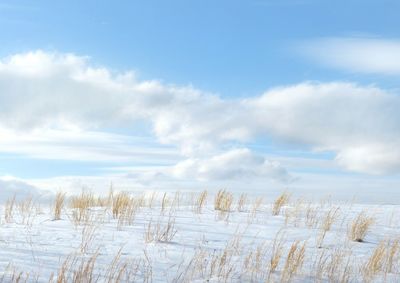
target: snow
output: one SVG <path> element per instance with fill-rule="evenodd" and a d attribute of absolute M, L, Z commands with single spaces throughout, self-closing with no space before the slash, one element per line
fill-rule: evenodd
<path fill-rule="evenodd" d="M 119 281 L 158 282 L 254 282 L 279 281 L 308 282 L 337 282 L 348 275 L 351 282 L 363 282 L 368 279 L 364 268 L 381 241 L 393 241 L 399 237 L 400 206 L 347 203 L 341 203 L 325 200 L 311 202 L 293 198 L 283 207 L 278 215 L 271 215 L 272 202 L 264 201 L 254 210 L 255 198 L 248 197 L 244 211 L 237 211 L 235 199 L 229 212 L 222 212 L 214 209 L 214 195 L 208 195 L 206 204 L 198 214 L 193 205 L 197 196 L 191 193 L 180 194 L 178 202 L 173 203 L 174 194 L 168 194 L 170 200 L 163 210 L 161 205 L 163 194 L 159 192 L 152 205 L 148 205 L 149 193 L 145 203 L 135 212 L 133 222 L 120 224 L 114 217 L 110 207 L 91 207 L 84 211 L 89 218 L 81 223 L 74 223 L 74 209 L 66 202 L 60 220 L 54 220 L 51 205 L 34 203 L 24 211 L 18 203 L 14 205 L 12 217 L 6 220 L 6 204 L 1 205 L 0 244 L 0 282 L 15 282 L 17 277 L 27 278 L 27 282 L 49 282 L 50 277 L 55 280 L 62 272 L 64 266 L 67 282 L 73 282 L 74 271 L 85 268 L 85 276 L 93 276 L 92 282 L 115 282 L 120 273 Z M 374 218 L 374 222 L 369 229 L 363 242 L 352 242 L 348 236 L 349 224 L 362 212 Z M 305 243 L 304 263 L 289 278 L 284 272 L 290 246 L 297 241 L 300 246 Z M 400 280 L 399 251 L 396 251 L 392 270 L 384 271 L 382 267 L 368 278 L 374 282 L 396 282 Z M 332 225 L 320 245 L 322 221 L 330 211 L 337 211 Z M 269 274 L 271 257 L 273 253 L 273 246 L 280 243 L 282 248 L 281 257 L 277 268 Z M 169 240 L 149 240 L 169 224 Z M 335 270 L 331 262 L 335 255 L 342 259 Z M 94 263 L 93 271 L 86 265 L 92 258 Z M 89 282 L 81 278 L 74 277 L 76 282 Z M 319 279 L 317 265 L 323 270 Z"/>

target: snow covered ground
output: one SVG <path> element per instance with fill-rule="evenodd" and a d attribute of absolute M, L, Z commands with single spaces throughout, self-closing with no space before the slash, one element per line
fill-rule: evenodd
<path fill-rule="evenodd" d="M 115 193 L 99 198 L 87 193 L 61 201 L 61 214 L 59 218 L 54 212 L 54 204 L 41 203 L 31 199 L 12 201 L 1 205 L 0 246 L 0 282 L 193 282 L 400 282 L 400 205 L 377 205 L 333 202 L 329 198 L 311 202 L 285 195 L 277 202 L 266 201 L 259 197 L 232 195 L 227 192 L 221 192 L 216 202 L 216 194 L 197 193 L 153 193 L 129 195 Z M 360 240 L 351 236 L 363 229 Z"/>

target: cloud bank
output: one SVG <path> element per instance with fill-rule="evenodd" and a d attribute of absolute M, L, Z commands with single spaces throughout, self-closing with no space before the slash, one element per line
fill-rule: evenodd
<path fill-rule="evenodd" d="M 261 156 L 257 155 L 246 149 L 235 149 L 208 159 L 202 159 L 196 158 L 188 159 L 177 164 L 172 168 L 171 173 L 178 178 L 189 178 L 201 180 L 220 180 L 249 179 L 264 177 L 266 176 L 273 180 L 276 180 L 282 182 L 291 182 L 291 176 L 276 162 L 272 162 Z"/>
<path fill-rule="evenodd" d="M 342 38 L 326 38 L 315 40 L 303 45 L 301 49 L 307 56 L 325 65 L 353 72 L 364 73 L 372 73 L 388 75 L 400 75 L 400 40 L 394 39 L 366 38 L 348 37 Z"/>
<path fill-rule="evenodd" d="M 0 148 L 11 135 L 31 136 L 34 132 L 53 131 L 103 132 L 108 128 L 129 128 L 141 123 L 149 124 L 158 142 L 176 147 L 184 160 L 169 168 L 171 175 L 178 178 L 217 179 L 239 176 L 264 176 L 281 180 L 290 179 L 281 166 L 249 150 L 247 145 L 248 141 L 273 139 L 292 146 L 304 146 L 313 151 L 325 151 L 333 153 L 338 164 L 348 170 L 375 174 L 396 173 L 400 171 L 400 151 L 397 146 L 400 142 L 400 99 L 398 95 L 376 87 L 339 82 L 325 83 L 304 83 L 272 89 L 259 96 L 243 99 L 223 99 L 217 95 L 202 91 L 190 86 L 169 85 L 156 81 L 141 81 L 132 73 L 114 73 L 103 67 L 93 67 L 88 58 L 74 55 L 37 51 L 11 56 L 0 61 L 0 132 Z M 9 152 L 18 150 L 8 148 Z M 50 136 L 48 145 L 52 144 Z M 30 149 L 23 154 L 29 154 Z"/>
<path fill-rule="evenodd" d="M 53 196 L 50 192 L 41 190 L 36 187 L 29 184 L 20 180 L 7 178 L 0 178 L 0 203 L 4 203 L 9 199 L 15 196 L 17 200 L 22 200 L 26 198 L 31 197 L 35 200 L 40 198 L 43 200 L 47 200 Z"/>

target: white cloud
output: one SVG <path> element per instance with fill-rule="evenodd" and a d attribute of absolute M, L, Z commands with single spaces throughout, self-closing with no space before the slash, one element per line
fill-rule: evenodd
<path fill-rule="evenodd" d="M 64 130 L 46 128 L 32 130 L 28 132 L 0 128 L 0 151 L 3 152 L 19 154 L 30 158 L 60 160 L 125 162 L 134 160 L 138 163 L 144 162 L 159 163 L 173 163 L 180 159 L 179 151 L 169 146 L 160 145 L 151 140 L 149 137 L 131 136 L 102 132 L 74 129 L 62 129 Z"/>
<path fill-rule="evenodd" d="M 71 55 L 55 54 L 38 51 L 30 53 L 16 55 L 0 62 L 0 123 L 4 127 L 25 130 L 44 127 L 62 129 L 72 126 L 87 129 L 93 129 L 105 127 L 129 126 L 136 121 L 146 119 L 152 122 L 157 137 L 164 143 L 178 143 L 185 152 L 190 153 L 197 149 L 211 149 L 216 142 L 223 140 L 247 138 L 246 126 L 238 127 L 237 121 L 240 111 L 237 103 L 223 100 L 214 95 L 204 93 L 191 87 L 180 87 L 164 85 L 156 81 L 139 81 L 130 73 L 114 75 L 105 68 L 93 68 L 88 65 L 87 59 Z"/>
<path fill-rule="evenodd" d="M 272 135 L 288 142 L 307 145 L 317 151 L 329 151 L 337 153 L 336 159 L 343 167 L 354 171 L 372 173 L 388 173 L 399 172 L 400 164 L 400 153 L 397 148 L 400 143 L 400 97 L 371 86 L 363 87 L 348 83 L 339 83 L 317 84 L 306 83 L 272 90 L 257 98 L 245 102 L 252 110 L 255 132 Z"/>
<path fill-rule="evenodd" d="M 15 196 L 17 200 L 21 200 L 28 197 L 32 197 L 35 200 L 40 199 L 45 199 L 51 196 L 51 192 L 41 190 L 36 187 L 29 184 L 23 181 L 10 177 L 0 177 L 0 203 L 3 203 L 9 199 Z"/>
<path fill-rule="evenodd" d="M 400 150 L 398 146 L 399 139 L 386 144 L 365 145 L 361 145 L 358 147 L 354 146 L 342 149 L 337 153 L 336 161 L 341 165 L 350 170 L 358 172 L 367 172 L 373 174 L 396 173 L 400 172 Z"/>
<path fill-rule="evenodd" d="M 345 38 L 338 38 L 326 38 L 315 40 L 303 45 L 301 49 L 305 54 L 321 63 L 329 66 L 354 72 L 367 73 L 379 73 L 389 75 L 400 75 L 400 40 L 396 39 L 364 38 L 351 37 Z"/>
<path fill-rule="evenodd" d="M 15 55 L 0 62 L 0 128 L 7 132 L 13 131 L 15 140 L 27 140 L 13 147 L 10 138 L 0 137 L 5 149 L 39 157 L 46 156 L 45 149 L 50 149 L 49 155 L 68 155 L 78 159 L 80 155 L 94 159 L 110 158 L 114 155 L 113 148 L 118 147 L 121 158 L 130 156 L 131 148 L 126 148 L 122 138 L 99 132 L 111 127 L 131 128 L 135 123 L 148 122 L 159 141 L 179 148 L 186 159 L 175 166 L 175 177 L 179 175 L 202 179 L 229 178 L 236 174 L 242 176 L 259 176 L 264 174 L 276 177 L 273 164 L 249 152 L 233 151 L 221 154 L 221 148 L 227 148 L 227 143 L 233 142 L 245 147 L 246 142 L 268 136 L 287 143 L 306 145 L 314 151 L 329 151 L 335 153 L 337 163 L 349 170 L 371 173 L 385 173 L 400 172 L 400 152 L 396 149 L 400 141 L 400 96 L 372 86 L 360 86 L 349 83 L 306 83 L 273 89 L 260 96 L 239 100 L 230 100 L 189 87 L 166 85 L 156 81 L 139 81 L 132 73 L 114 74 L 105 68 L 92 68 L 87 59 L 73 55 L 38 52 Z M 81 146 L 73 147 L 74 142 L 66 142 L 66 137 L 56 136 L 60 133 L 76 133 L 74 140 L 79 144 L 80 137 L 89 141 L 86 148 Z M 46 145 L 42 140 L 37 144 L 32 140 L 41 136 L 50 140 Z M 93 142 L 99 137 L 110 145 L 104 149 L 102 143 Z M 61 145 L 55 148 L 54 143 L 58 140 Z M 230 165 L 223 169 L 221 165 Z"/>
<path fill-rule="evenodd" d="M 183 161 L 174 166 L 171 170 L 171 174 L 179 178 L 205 180 L 203 181 L 214 180 L 266 178 L 283 182 L 290 182 L 293 178 L 276 162 L 272 162 L 261 156 L 257 155 L 246 149 L 236 149 L 205 159 L 193 158 Z"/>

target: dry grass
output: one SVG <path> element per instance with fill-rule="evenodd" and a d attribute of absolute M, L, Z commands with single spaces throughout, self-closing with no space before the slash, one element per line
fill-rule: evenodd
<path fill-rule="evenodd" d="M 19 219 L 18 223 L 30 226 L 32 223 L 37 213 L 34 201 L 32 196 L 27 196 L 26 198 L 16 203 L 16 207 L 19 215 Z"/>
<path fill-rule="evenodd" d="M 131 204 L 132 202 L 132 200 L 129 195 L 125 192 L 119 192 L 114 198 L 113 196 L 112 207 L 112 214 L 114 219 L 118 219 Z"/>
<path fill-rule="evenodd" d="M 32 196 L 29 196 L 24 199 L 18 202 L 17 203 L 17 209 L 20 215 L 27 215 L 31 214 L 34 209 L 34 204 Z"/>
<path fill-rule="evenodd" d="M 136 217 L 136 215 L 139 209 L 139 203 L 136 199 L 132 199 L 130 204 L 123 209 L 125 210 L 122 210 L 118 217 L 118 221 L 117 225 L 118 229 L 121 229 L 123 225 L 124 226 L 128 225 L 129 226 L 133 225 Z"/>
<path fill-rule="evenodd" d="M 305 219 L 305 225 L 309 228 L 313 228 L 317 227 L 319 220 L 318 216 L 319 214 L 320 207 L 318 207 L 312 204 L 313 203 L 308 203 L 308 204 L 306 208 Z"/>
<path fill-rule="evenodd" d="M 244 212 L 246 207 L 247 201 L 247 194 L 243 194 L 245 193 L 241 194 L 238 200 L 237 207 L 237 211 L 242 212 Z"/>
<path fill-rule="evenodd" d="M 80 195 L 71 197 L 70 202 L 70 207 L 74 209 L 86 209 L 91 207 L 95 207 L 97 204 L 96 198 L 94 196 L 92 192 L 88 191 L 82 191 Z"/>
<path fill-rule="evenodd" d="M 38 280 L 37 276 L 32 276 L 30 273 L 18 270 L 18 269 L 11 264 L 8 264 L 8 265 L 4 271 L 3 270 L 2 275 L 0 278 L 0 282 L 3 283 L 11 283 L 34 282 L 38 282 Z"/>
<path fill-rule="evenodd" d="M 53 208 L 53 219 L 56 220 L 60 220 L 61 218 L 62 209 L 63 209 L 65 201 L 65 193 L 61 192 L 58 192 L 55 197 Z"/>
<path fill-rule="evenodd" d="M 277 269 L 281 260 L 283 253 L 284 240 L 281 232 L 278 232 L 276 235 L 271 248 L 270 257 L 268 264 L 268 273 L 267 282 L 269 282 L 271 278 L 271 276 Z"/>
<path fill-rule="evenodd" d="M 13 223 L 13 222 L 29 226 L 33 223 L 34 219 L 38 213 L 38 208 L 35 204 L 33 200 L 32 196 L 28 196 L 24 199 L 16 202 L 16 195 L 12 196 L 14 197 L 9 198 L 6 202 L 4 206 L 4 219 L 6 223 Z"/>
<path fill-rule="evenodd" d="M 122 229 L 122 226 L 129 225 L 133 225 L 137 212 L 139 211 L 141 206 L 143 206 L 144 202 L 143 196 L 131 197 L 128 193 L 124 192 L 120 192 L 112 197 L 111 202 L 111 207 L 113 218 L 118 220 L 117 225 L 118 229 Z"/>
<path fill-rule="evenodd" d="M 168 199 L 167 193 L 164 193 L 162 198 L 161 201 L 161 214 L 164 214 L 167 206 L 168 206 L 169 202 L 169 197 Z"/>
<path fill-rule="evenodd" d="M 232 210 L 232 206 L 234 199 L 233 194 L 224 190 L 219 190 L 215 197 L 214 202 L 214 208 L 218 213 L 217 212 L 218 219 L 222 220 L 229 221 L 230 213 Z"/>
<path fill-rule="evenodd" d="M 386 240 L 381 241 L 373 251 L 368 259 L 362 267 L 362 270 L 361 270 L 363 278 L 366 282 L 370 282 L 374 280 L 378 275 L 382 275 L 386 278 L 389 273 L 398 272 L 398 265 L 400 248 L 399 244 L 400 244 L 399 238 L 392 241 Z"/>
<path fill-rule="evenodd" d="M 86 224 L 91 222 L 93 219 L 93 217 L 89 208 L 96 207 L 98 203 L 98 201 L 91 192 L 83 191 L 82 191 L 80 195 L 71 197 L 70 202 L 70 206 L 72 209 L 72 222 L 76 225 Z"/>
<path fill-rule="evenodd" d="M 240 243 L 240 235 L 235 235 L 230 242 L 229 240 L 225 247 L 222 251 L 215 253 L 215 252 L 208 256 L 210 259 L 209 273 L 208 278 L 212 278 L 216 276 L 219 282 L 227 282 L 232 281 L 231 277 L 235 267 L 233 260 L 238 251 Z"/>
<path fill-rule="evenodd" d="M 96 232 L 98 228 L 97 226 L 93 224 L 88 224 L 90 225 L 84 225 L 81 231 L 81 235 L 80 252 L 84 254 L 89 252 L 92 246 L 96 236 Z"/>
<path fill-rule="evenodd" d="M 324 267 L 324 273 L 329 280 L 329 282 L 339 282 L 344 283 L 351 282 L 354 275 L 351 265 L 351 262 L 355 260 L 351 257 L 351 251 L 347 251 L 343 249 L 335 249 L 329 256 L 326 261 Z"/>
<path fill-rule="evenodd" d="M 48 282 L 51 283 L 67 283 L 71 282 L 76 283 L 87 283 L 104 282 L 108 283 L 131 282 L 136 282 L 139 273 L 142 273 L 143 277 L 143 282 L 147 282 L 151 280 L 149 270 L 144 269 L 143 261 L 138 260 L 130 261 L 121 260 L 121 249 L 112 260 L 110 265 L 101 271 L 95 268 L 99 257 L 99 252 L 96 252 L 88 257 L 80 257 L 76 254 L 72 254 L 65 259 L 58 271 L 56 275 L 51 276 Z M 150 280 L 145 281 L 146 278 Z"/>
<path fill-rule="evenodd" d="M 175 220 L 176 222 L 175 216 L 171 215 L 170 214 L 166 221 L 162 221 L 164 219 L 160 218 L 155 222 L 154 223 L 152 219 L 150 219 L 147 225 L 145 232 L 145 241 L 146 243 L 153 242 L 172 242 L 173 239 L 177 231 L 175 227 Z"/>
<path fill-rule="evenodd" d="M 266 243 L 262 243 L 257 246 L 255 250 L 250 250 L 247 255 L 244 259 L 243 272 L 247 274 L 249 274 L 250 280 L 252 282 L 257 282 L 264 281 L 260 279 L 263 279 L 266 275 L 265 268 L 265 264 L 264 260 L 268 251 L 267 250 L 267 245 Z"/>
<path fill-rule="evenodd" d="M 252 213 L 256 214 L 256 213 L 260 208 L 262 205 L 264 200 L 263 197 L 257 197 L 254 201 L 252 207 Z"/>
<path fill-rule="evenodd" d="M 366 264 L 363 267 L 363 271 L 362 269 L 364 280 L 368 282 L 372 280 L 377 274 L 384 270 L 386 260 L 387 250 L 386 242 L 382 240 L 372 253 Z"/>
<path fill-rule="evenodd" d="M 232 251 L 229 247 L 229 243 L 222 251 L 209 251 L 201 249 L 197 251 L 190 262 L 188 266 L 184 267 L 185 271 L 180 273 L 179 276 L 172 282 L 209 282 L 213 281 L 218 282 L 232 282 L 232 276 L 234 272 L 234 268 L 233 255 Z M 175 280 L 178 278 L 180 280 Z"/>
<path fill-rule="evenodd" d="M 288 225 L 290 221 L 293 226 L 298 227 L 302 221 L 303 220 L 303 216 L 304 208 L 305 207 L 303 199 L 299 198 L 294 201 L 291 205 L 286 207 L 284 211 L 285 221 L 285 225 Z"/>
<path fill-rule="evenodd" d="M 398 266 L 400 249 L 400 240 L 398 239 L 396 239 L 392 241 L 388 241 L 387 256 L 387 261 L 385 273 L 391 273 L 395 271 L 398 272 L 398 270 L 394 270 L 394 266 Z"/>
<path fill-rule="evenodd" d="M 365 212 L 362 212 L 358 214 L 358 215 L 352 222 L 349 229 L 348 236 L 350 240 L 358 242 L 363 242 L 366 235 L 371 226 L 374 222 L 375 221 L 373 217 L 368 216 Z"/>
<path fill-rule="evenodd" d="M 232 233 L 232 225 L 237 225 L 238 229 L 253 227 L 249 233 L 238 233 L 229 241 L 222 239 L 209 238 L 208 232 L 202 235 L 201 242 L 189 242 L 194 246 L 193 251 L 185 248 L 180 262 L 174 262 L 163 271 L 166 275 L 165 280 L 171 282 L 299 282 L 310 279 L 315 282 L 353 282 L 358 280 L 380 282 L 386 280 L 390 282 L 400 274 L 400 239 L 393 239 L 382 241 L 373 250 L 372 245 L 360 245 L 349 241 L 363 242 L 375 219 L 363 212 L 356 215 L 346 228 L 348 217 L 354 216 L 354 209 L 326 204 L 315 204 L 293 199 L 288 206 L 290 195 L 285 192 L 277 198 L 273 205 L 273 215 L 284 214 L 293 226 L 304 225 L 295 232 L 298 237 L 291 233 L 297 228 L 286 226 L 282 217 L 273 217 L 269 211 L 264 211 L 261 198 L 250 201 L 246 194 L 242 194 L 234 204 L 233 194 L 221 189 L 214 200 L 215 215 L 228 215 L 232 221 L 214 225 L 222 225 L 217 232 Z M 107 197 L 96 197 L 88 191 L 70 199 L 73 221 L 76 225 L 77 238 L 75 242 L 76 253 L 67 258 L 58 271 L 48 282 L 150 282 L 152 277 L 152 269 L 159 256 L 163 260 L 176 258 L 176 253 L 168 254 L 177 235 L 176 220 L 176 212 L 181 200 L 180 194 L 160 194 L 157 199 L 154 193 L 145 198 L 145 194 L 136 196 L 124 192 L 116 193 L 112 189 Z M 139 260 L 122 260 L 129 252 L 122 249 L 112 261 L 109 268 L 104 269 L 104 255 L 96 252 L 98 240 L 102 238 L 102 226 L 105 222 L 100 221 L 106 221 L 107 230 L 117 222 L 117 230 L 124 228 L 124 235 L 142 228 L 143 238 L 142 242 L 146 257 Z M 19 225 L 19 219 L 31 219 L 36 207 L 30 197 L 18 203 L 13 196 L 5 205 L 4 218 Z M 204 215 L 203 211 L 207 204 L 208 191 L 204 191 L 189 195 L 183 207 L 194 219 L 201 221 L 209 221 L 209 213 Z M 65 194 L 60 192 L 56 195 L 49 218 L 60 219 L 62 213 L 69 216 L 71 210 L 65 209 Z M 3 282 L 33 282 L 38 276 L 10 268 Z M 282 229 L 272 242 L 263 232 L 253 230 L 270 221 L 281 224 Z M 306 249 L 305 239 L 317 237 L 317 245 Z M 332 242 L 333 237 L 329 237 L 329 246 L 323 241 L 329 230 L 329 236 L 335 236 L 339 239 L 345 238 L 344 242 Z M 351 250 L 352 246 L 364 249 L 354 257 Z M 246 216 L 252 220 L 266 219 L 266 222 L 255 224 L 251 221 L 246 221 Z M 289 247 L 284 246 L 287 242 L 282 231 L 288 231 Z M 64 224 L 60 222 L 48 222 L 52 225 Z M 192 224 L 188 218 L 183 222 Z M 210 223 L 204 222 L 207 230 Z M 119 236 L 121 231 L 112 231 Z M 324 249 L 316 249 L 324 244 Z M 132 227 L 122 227 L 126 225 L 135 225 Z M 154 255 L 153 248 L 159 252 Z M 13 224 L 4 226 L 18 226 Z M 146 254 L 147 249 L 152 252 Z"/>
<path fill-rule="evenodd" d="M 75 283 L 82 282 L 89 282 L 87 283 L 97 282 L 99 279 L 99 275 L 96 275 L 94 271 L 95 264 L 98 257 L 98 252 L 86 259 L 82 258 L 81 259 L 74 255 L 69 256 L 64 262 L 60 268 L 56 277 L 55 282 L 60 283 L 77 282 Z M 54 282 L 52 277 L 48 282 Z"/>
<path fill-rule="evenodd" d="M 208 192 L 205 190 L 204 190 L 196 197 L 195 202 L 193 207 L 193 211 L 198 214 L 201 214 L 203 209 L 207 202 Z"/>
<path fill-rule="evenodd" d="M 73 210 L 70 219 L 75 226 L 83 225 L 91 222 L 93 217 L 91 212 L 89 208 L 78 208 Z"/>
<path fill-rule="evenodd" d="M 260 209 L 263 203 L 263 198 L 261 197 L 257 197 L 254 201 L 252 205 L 250 213 L 248 215 L 247 219 L 247 223 L 249 224 L 253 223 L 256 218 L 257 213 Z"/>
<path fill-rule="evenodd" d="M 153 191 L 150 195 L 150 198 L 149 196 L 147 206 L 150 208 L 152 208 L 154 203 L 154 201 L 157 195 L 157 193 Z"/>
<path fill-rule="evenodd" d="M 14 196 L 6 201 L 4 209 L 4 216 L 6 223 L 10 223 L 13 222 L 13 216 L 14 208 L 16 201 L 16 195 L 14 195 Z"/>
<path fill-rule="evenodd" d="M 320 234 L 317 239 L 317 247 L 321 248 L 322 246 L 322 244 L 327 232 L 330 230 L 333 224 L 337 219 L 339 215 L 339 207 L 335 207 L 337 208 L 331 208 L 325 215 L 322 219 L 322 221 L 320 225 Z"/>
<path fill-rule="evenodd" d="M 316 256 L 313 264 L 312 269 L 314 272 L 313 277 L 314 275 L 315 281 L 316 282 L 323 282 L 324 274 L 327 261 L 326 250 L 320 250 L 320 251 Z"/>
<path fill-rule="evenodd" d="M 279 215 L 282 208 L 284 206 L 288 203 L 290 198 L 290 194 L 283 192 L 274 202 L 272 208 L 272 215 L 277 216 L 275 215 Z"/>
<path fill-rule="evenodd" d="M 66 257 L 57 270 L 56 274 L 52 273 L 47 279 L 40 276 L 40 274 L 34 274 L 18 270 L 10 264 L 2 274 L 0 278 L 0 282 L 5 283 L 19 283 L 38 282 L 61 283 L 95 283 L 100 282 L 107 283 L 138 282 L 140 274 L 141 278 L 140 282 L 152 282 L 152 270 L 147 265 L 144 260 L 140 259 L 124 260 L 121 256 L 122 248 L 114 257 L 108 266 L 100 269 L 97 265 L 99 260 L 99 251 L 96 252 L 89 256 L 80 256 L 79 254 L 73 253 Z"/>
<path fill-rule="evenodd" d="M 216 196 L 215 195 L 214 205 L 214 209 L 217 210 L 225 212 L 230 212 L 232 208 L 232 204 L 234 199 L 233 194 L 228 192 L 224 190 L 219 190 Z"/>
<path fill-rule="evenodd" d="M 300 241 L 295 241 L 291 246 L 287 255 L 285 265 L 282 271 L 281 281 L 284 282 L 289 282 L 293 277 L 296 274 L 300 271 L 303 265 L 305 256 L 305 252 L 306 242 L 301 243 Z"/>

